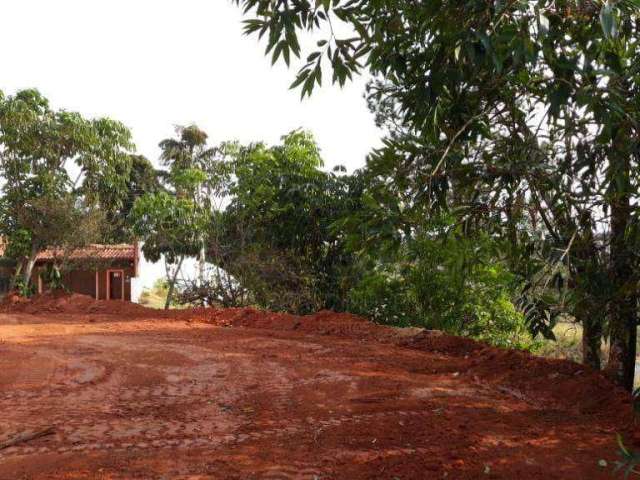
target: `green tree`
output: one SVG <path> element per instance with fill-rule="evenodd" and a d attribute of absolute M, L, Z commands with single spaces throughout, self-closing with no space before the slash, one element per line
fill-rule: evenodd
<path fill-rule="evenodd" d="M 300 54 L 298 31 L 320 32 L 322 36 L 293 83 L 306 95 L 322 80 L 322 68 L 329 64 L 335 82 L 342 83 L 365 68 L 377 79 L 368 87 L 368 98 L 381 117 L 394 122 L 386 154 L 396 165 L 408 168 L 416 180 L 412 193 L 431 209 L 456 207 L 464 215 L 488 211 L 494 225 L 512 242 L 516 258 L 529 249 L 552 254 L 544 258 L 547 278 L 554 278 L 560 264 L 568 268 L 577 263 L 572 281 L 578 298 L 593 299 L 594 283 L 607 277 L 606 309 L 611 347 L 606 369 L 617 382 L 629 389 L 633 385 L 637 320 L 637 228 L 639 84 L 638 5 L 632 1 L 612 3 L 535 1 L 531 2 L 412 2 L 404 0 L 355 1 L 237 0 L 247 11 L 259 14 L 246 22 L 246 32 L 265 35 L 274 60 Z M 336 37 L 330 23 L 345 22 L 353 33 L 343 38 Z M 518 210 L 531 209 L 527 223 L 538 228 L 524 229 Z M 590 337 L 598 337 L 598 327 L 582 320 Z M 584 261 L 593 247 L 599 252 L 599 262 Z M 576 313 L 583 316 L 588 309 L 578 299 Z"/>
<path fill-rule="evenodd" d="M 78 216 L 91 217 L 91 212 L 108 202 L 117 206 L 124 202 L 131 161 L 130 152 L 133 148 L 129 130 L 118 122 L 108 119 L 85 119 L 78 113 L 51 109 L 47 100 L 37 90 L 23 90 L 5 98 L 0 92 L 0 175 L 3 179 L 0 213 L 2 220 L 0 233 L 9 240 L 9 251 L 18 261 L 23 285 L 28 285 L 37 256 L 46 247 L 75 243 L 77 229 L 55 229 L 57 224 L 69 226 L 79 220 Z M 42 218 L 43 212 L 53 212 L 52 218 Z M 55 226 L 49 223 L 54 218 L 58 221 Z M 52 208 L 58 203 L 66 208 Z M 69 175 L 73 170 L 75 179 Z"/>
<path fill-rule="evenodd" d="M 251 292 L 255 301 L 262 306 L 273 309 L 307 313 L 322 308 L 344 310 L 349 276 L 354 264 L 354 255 L 345 250 L 345 233 L 334 224 L 352 209 L 356 208 L 360 198 L 357 178 L 336 172 L 325 172 L 319 149 L 312 135 L 303 131 L 295 131 L 282 138 L 281 144 L 271 147 L 261 143 L 244 146 L 226 143 L 221 150 L 224 154 L 220 168 L 227 187 L 222 192 L 226 199 L 225 209 L 218 215 L 209 249 L 215 262 Z"/>
<path fill-rule="evenodd" d="M 186 257 L 196 256 L 199 252 L 202 232 L 206 231 L 210 218 L 207 212 L 203 210 L 189 198 L 181 198 L 169 192 L 162 191 L 158 193 L 148 193 L 137 199 L 131 212 L 134 232 L 144 243 L 142 248 L 146 258 L 154 262 L 164 259 L 165 263 L 168 288 L 168 292 L 165 304 L 165 309 L 169 308 L 172 302 L 176 283 L 183 262 Z"/>
<path fill-rule="evenodd" d="M 132 241 L 134 237 L 132 227 L 131 211 L 136 200 L 147 193 L 158 193 L 164 189 L 161 183 L 160 174 L 149 160 L 142 155 L 131 155 L 130 172 L 125 189 L 126 193 L 121 201 L 110 201 L 115 192 L 104 185 L 108 189 L 100 193 L 100 197 L 104 199 L 101 203 L 101 208 L 110 227 L 105 241 L 118 243 Z"/>
<path fill-rule="evenodd" d="M 199 256 L 201 281 L 205 262 L 204 249 L 207 234 L 211 220 L 211 197 L 213 192 L 207 171 L 213 168 L 215 150 L 206 147 L 207 134 L 193 125 L 176 129 L 179 138 L 164 139 L 159 143 L 162 150 L 161 159 L 167 170 L 159 173 L 164 181 L 163 189 L 155 192 L 146 193 L 135 201 L 130 215 L 134 233 L 144 241 L 143 250 L 146 257 L 155 262 L 164 257 L 167 277 L 168 291 L 165 308 L 169 308 L 173 299 L 175 287 L 181 267 L 186 257 Z"/>
<path fill-rule="evenodd" d="M 202 209 L 212 211 L 213 196 L 217 182 L 215 173 L 216 163 L 216 149 L 207 146 L 208 135 L 194 124 L 186 127 L 176 127 L 177 138 L 168 138 L 159 143 L 162 150 L 161 159 L 164 166 L 169 167 L 168 180 L 172 185 L 177 196 L 183 198 L 189 198 Z M 199 273 L 198 277 L 200 282 L 204 281 L 206 258 L 205 238 L 203 232 L 200 242 L 200 248 L 198 256 Z"/>

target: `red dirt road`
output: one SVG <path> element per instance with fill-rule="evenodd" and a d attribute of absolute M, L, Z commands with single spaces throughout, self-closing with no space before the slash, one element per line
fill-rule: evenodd
<path fill-rule="evenodd" d="M 490 349 L 463 340 L 426 335 L 409 338 L 351 317 L 323 314 L 310 318 L 270 315 L 245 309 L 174 314 L 105 315 L 0 313 L 0 442 L 22 432 L 53 426 L 56 432 L 0 451 L 0 479 L 457 479 L 609 479 L 615 454 L 615 432 L 627 429 L 631 421 L 627 398 L 598 375 L 573 364 L 532 359 L 523 354 Z M 597 466 L 600 458 L 609 461 L 608 469 Z"/>

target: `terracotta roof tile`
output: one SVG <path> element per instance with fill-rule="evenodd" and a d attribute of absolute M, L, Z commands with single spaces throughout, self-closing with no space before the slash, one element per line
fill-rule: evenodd
<path fill-rule="evenodd" d="M 113 260 L 135 260 L 136 256 L 135 245 L 131 244 L 101 245 L 97 244 L 93 244 L 86 247 L 73 251 L 67 258 L 74 260 L 90 259 Z M 65 256 L 65 252 L 61 249 L 49 248 L 38 255 L 37 260 L 41 261 L 52 260 Z"/>
<path fill-rule="evenodd" d="M 136 260 L 135 244 L 118 244 L 110 245 L 92 244 L 88 246 L 77 250 L 69 254 L 69 258 L 77 260 L 86 259 L 121 260 Z M 37 260 L 51 260 L 65 256 L 64 250 L 59 248 L 49 248 L 38 255 Z M 0 258 L 4 255 L 7 247 L 7 243 L 5 239 L 0 236 Z"/>

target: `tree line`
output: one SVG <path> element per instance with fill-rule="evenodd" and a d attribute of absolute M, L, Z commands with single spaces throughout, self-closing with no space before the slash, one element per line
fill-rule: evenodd
<path fill-rule="evenodd" d="M 163 260 L 167 267 L 167 309 L 171 303 L 230 306 L 256 305 L 273 310 L 304 314 L 324 309 L 360 313 L 380 322 L 399 326 L 422 325 L 480 338 L 505 346 L 531 347 L 533 338 L 513 301 L 518 280 L 495 255 L 497 241 L 488 235 L 462 231 L 450 215 L 418 219 L 414 225 L 403 224 L 399 215 L 407 206 L 393 183 L 366 169 L 349 174 L 341 166 L 327 172 L 312 134 L 296 130 L 284 136 L 279 144 L 224 142 L 211 147 L 206 133 L 194 125 L 178 127 L 174 138 L 161 140 L 160 170 L 135 152 L 130 133 L 121 123 L 107 119 L 86 119 L 75 113 L 50 108 L 48 100 L 35 90 L 24 90 L 0 99 L 0 172 L 3 179 L 0 212 L 3 220 L 0 232 L 9 244 L 5 255 L 16 264 L 12 286 L 27 294 L 33 292 L 31 273 L 38 254 L 52 246 L 66 253 L 92 242 L 115 243 L 142 239 L 145 256 L 152 261 Z M 180 268 L 186 258 L 198 258 L 197 274 L 191 279 L 179 279 Z M 60 270 L 74 266 L 64 264 L 64 255 L 46 283 L 59 287 Z"/>

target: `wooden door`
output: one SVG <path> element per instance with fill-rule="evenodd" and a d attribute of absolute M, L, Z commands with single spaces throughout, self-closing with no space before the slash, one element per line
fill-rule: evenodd
<path fill-rule="evenodd" d="M 109 270 L 107 275 L 108 279 L 107 285 L 108 289 L 108 299 L 113 300 L 124 300 L 124 270 Z"/>

